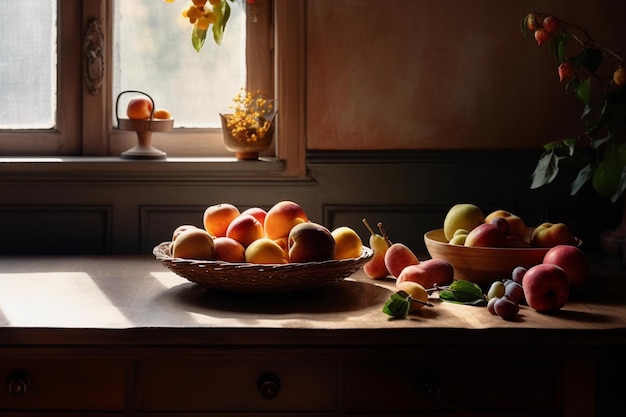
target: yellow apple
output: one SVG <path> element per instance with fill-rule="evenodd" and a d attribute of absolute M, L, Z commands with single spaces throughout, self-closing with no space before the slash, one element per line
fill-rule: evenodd
<path fill-rule="evenodd" d="M 445 217 L 443 226 L 445 238 L 449 241 L 453 236 L 455 231 L 459 229 L 464 229 L 469 232 L 476 227 L 485 222 L 484 214 L 478 206 L 468 203 L 459 203 L 450 208 Z"/>

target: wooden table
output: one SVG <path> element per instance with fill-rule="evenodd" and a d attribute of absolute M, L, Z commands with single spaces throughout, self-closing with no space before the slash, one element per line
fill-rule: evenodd
<path fill-rule="evenodd" d="M 434 307 L 426 308 L 404 320 L 395 320 L 382 313 L 382 306 L 393 291 L 393 280 L 371 280 L 361 273 L 324 289 L 302 293 L 270 295 L 233 294 L 208 290 L 179 277 L 148 256 L 114 256 L 108 257 L 0 257 L 0 381 L 6 381 L 7 388 L 0 390 L 0 416 L 62 415 L 79 411 L 97 415 L 255 415 L 261 413 L 295 416 L 378 415 L 487 416 L 580 416 L 605 415 L 624 392 L 626 329 L 626 274 L 622 268 L 599 264 L 593 272 L 591 289 L 555 315 L 541 314 L 523 306 L 517 321 L 505 321 L 481 307 L 458 305 L 433 299 Z"/>

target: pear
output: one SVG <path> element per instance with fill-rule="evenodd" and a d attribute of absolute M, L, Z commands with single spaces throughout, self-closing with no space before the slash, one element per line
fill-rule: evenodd
<path fill-rule="evenodd" d="M 366 219 L 362 220 L 370 233 L 369 244 L 373 252 L 373 256 L 363 267 L 364 272 L 372 279 L 379 279 L 387 277 L 390 274 L 385 263 L 385 255 L 390 245 L 390 241 L 381 235 L 375 232 Z M 382 229 L 382 224 L 380 223 L 377 225 Z"/>

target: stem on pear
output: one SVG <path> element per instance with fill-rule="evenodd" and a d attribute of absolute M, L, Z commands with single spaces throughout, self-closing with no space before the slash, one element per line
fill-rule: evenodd
<path fill-rule="evenodd" d="M 382 236 L 387 244 L 388 248 L 389 247 L 393 244 L 392 243 L 389 239 L 387 234 L 383 226 L 382 222 L 378 222 L 378 224 L 377 225 L 380 231 Z"/>
<path fill-rule="evenodd" d="M 363 218 L 362 221 L 373 237 L 376 233 L 375 232 L 368 222 L 366 218 Z"/>

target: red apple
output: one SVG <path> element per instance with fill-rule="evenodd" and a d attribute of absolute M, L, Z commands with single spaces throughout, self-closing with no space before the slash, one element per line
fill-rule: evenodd
<path fill-rule="evenodd" d="M 306 262 L 315 262 L 335 259 L 334 258 L 336 243 L 331 233 L 326 227 L 314 222 L 310 221 L 298 224 L 291 229 L 288 238 L 288 246 L 289 262 L 299 263 Z"/>
<path fill-rule="evenodd" d="M 476 247 L 505 247 L 506 235 L 495 225 L 491 223 L 484 223 L 470 231 L 465 240 L 465 246 Z"/>
<path fill-rule="evenodd" d="M 534 266 L 528 269 L 524 276 L 522 284 L 526 301 L 529 306 L 539 312 L 553 312 L 562 308 L 568 301 L 570 284 L 567 276 L 564 270 L 555 264 L 543 263 Z"/>
<path fill-rule="evenodd" d="M 558 245 L 548 250 L 543 259 L 543 263 L 552 264 L 556 265 L 562 268 L 565 272 L 572 288 L 577 289 L 583 288 L 588 276 L 588 263 L 585 253 L 577 247 L 569 245 Z"/>
<path fill-rule="evenodd" d="M 531 246 L 549 248 L 559 245 L 570 245 L 577 246 L 576 238 L 572 230 L 568 226 L 563 223 L 558 223 L 544 222 L 533 231 L 531 238 Z"/>

